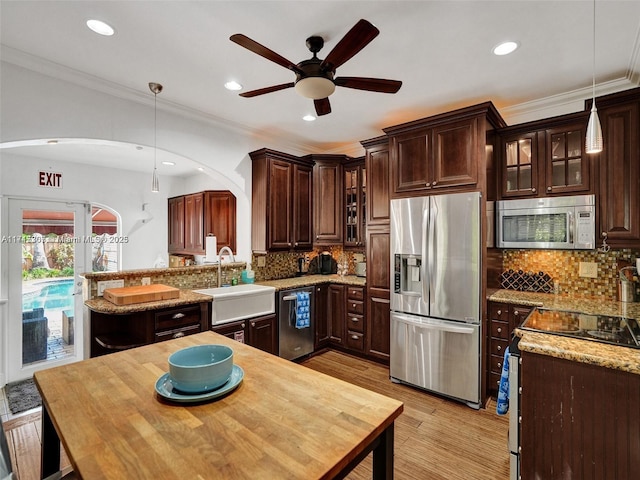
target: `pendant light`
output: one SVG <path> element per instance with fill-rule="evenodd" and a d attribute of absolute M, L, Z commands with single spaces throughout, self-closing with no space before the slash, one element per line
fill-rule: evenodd
<path fill-rule="evenodd" d="M 159 181 L 157 171 L 157 94 L 161 93 L 163 86 L 160 84 L 151 82 L 148 84 L 150 89 L 154 95 L 154 166 L 152 178 L 152 189 L 151 191 L 155 193 L 159 192 Z"/>
<path fill-rule="evenodd" d="M 593 3 L 593 69 L 592 92 L 592 107 L 587 127 L 585 143 L 585 150 L 587 154 L 593 154 L 600 153 L 603 148 L 603 143 L 602 130 L 597 111 L 595 99 L 595 36 L 596 32 L 595 21 L 595 17 L 596 9 L 594 0 Z"/>

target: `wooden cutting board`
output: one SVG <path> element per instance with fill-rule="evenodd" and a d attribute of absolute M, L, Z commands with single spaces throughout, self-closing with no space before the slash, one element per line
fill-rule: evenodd
<path fill-rule="evenodd" d="M 127 305 L 155 301 L 174 299 L 179 297 L 180 289 L 160 284 L 154 284 L 150 285 L 145 285 L 105 289 L 103 293 L 103 298 L 117 305 Z"/>

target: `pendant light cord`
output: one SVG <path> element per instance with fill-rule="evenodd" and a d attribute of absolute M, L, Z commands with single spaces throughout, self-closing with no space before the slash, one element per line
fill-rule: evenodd
<path fill-rule="evenodd" d="M 593 47 L 592 52 L 593 50 L 593 54 L 592 73 L 593 71 L 592 80 L 592 88 L 593 106 L 595 106 L 595 65 L 596 51 L 595 53 L 596 45 L 596 0 L 594 0 L 593 3 Z"/>
<path fill-rule="evenodd" d="M 157 166 L 157 92 L 154 92 L 154 170 L 156 170 Z"/>

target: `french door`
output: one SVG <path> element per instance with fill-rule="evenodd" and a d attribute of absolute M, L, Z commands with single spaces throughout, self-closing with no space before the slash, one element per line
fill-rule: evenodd
<path fill-rule="evenodd" d="M 91 206 L 84 203 L 8 198 L 8 215 L 6 240 L 8 244 L 8 308 L 7 335 L 3 347 L 8 354 L 7 381 L 11 382 L 30 377 L 35 371 L 83 359 L 85 349 L 82 284 L 81 274 L 86 273 L 91 250 Z"/>

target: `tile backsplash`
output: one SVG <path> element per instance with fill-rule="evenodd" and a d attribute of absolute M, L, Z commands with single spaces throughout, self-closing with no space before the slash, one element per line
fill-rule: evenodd
<path fill-rule="evenodd" d="M 599 251 L 536 250 L 509 250 L 503 250 L 503 272 L 512 269 L 516 271 L 521 270 L 525 272 L 537 272 L 542 271 L 550 275 L 553 280 L 558 282 L 559 293 L 572 296 L 603 296 L 609 299 L 617 299 L 617 280 L 619 276 L 619 270 L 622 266 L 635 265 L 636 258 L 640 258 L 640 251 L 631 249 L 611 250 L 605 254 Z M 592 262 L 597 264 L 597 278 L 579 277 L 579 262 Z"/>

